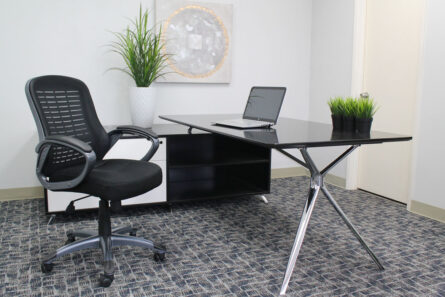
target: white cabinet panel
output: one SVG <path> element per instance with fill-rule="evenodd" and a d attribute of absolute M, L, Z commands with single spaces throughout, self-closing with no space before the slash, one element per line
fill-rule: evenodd
<path fill-rule="evenodd" d="M 65 211 L 65 210 L 69 203 L 73 200 L 87 195 L 82 193 L 66 192 L 54 192 L 48 190 L 47 193 L 48 212 L 56 212 Z M 78 211 L 78 209 L 85 209 L 98 208 L 99 204 L 99 198 L 92 196 L 85 199 L 75 202 L 75 207 Z"/>

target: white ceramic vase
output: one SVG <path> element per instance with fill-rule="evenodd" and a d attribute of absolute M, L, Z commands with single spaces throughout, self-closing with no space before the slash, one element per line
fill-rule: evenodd
<path fill-rule="evenodd" d="M 129 91 L 130 107 L 131 116 L 133 124 L 144 128 L 148 128 L 152 127 L 154 119 L 154 115 L 156 106 L 156 92 L 155 88 L 151 87 L 131 87 Z"/>

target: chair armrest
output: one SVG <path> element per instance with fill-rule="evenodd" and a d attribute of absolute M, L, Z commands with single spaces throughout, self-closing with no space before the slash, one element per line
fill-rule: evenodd
<path fill-rule="evenodd" d="M 89 173 L 93 167 L 96 161 L 96 155 L 90 145 L 78 139 L 68 136 L 57 135 L 53 136 L 49 136 L 42 140 L 36 147 L 36 152 L 38 155 L 36 170 L 37 177 L 44 188 L 51 190 L 63 190 L 73 188 L 80 184 Z M 42 171 L 52 145 L 63 146 L 74 150 L 82 154 L 85 158 L 85 164 L 83 170 L 76 178 L 65 181 L 51 182 L 47 176 Z"/>
<path fill-rule="evenodd" d="M 128 125 L 124 125 L 126 126 L 119 126 L 114 130 L 108 133 L 111 137 L 115 137 L 116 135 L 119 137 L 123 135 L 123 134 L 127 134 L 138 135 L 143 137 L 152 142 L 152 145 L 147 153 L 141 160 L 142 161 L 149 161 L 153 156 L 156 152 L 158 150 L 159 144 L 158 136 L 153 132 L 143 128 L 136 126 Z M 111 141 L 113 142 L 112 143 L 118 140 L 116 139 Z"/>
<path fill-rule="evenodd" d="M 144 137 L 149 138 L 147 137 L 158 139 L 158 135 L 148 129 L 137 126 L 131 125 L 123 125 L 117 127 L 116 130 L 121 131 L 125 132 L 123 133 L 128 133 L 133 134 L 140 135 Z"/>
<path fill-rule="evenodd" d="M 92 147 L 88 144 L 76 138 L 68 136 L 58 135 L 55 135 L 51 136 L 45 137 L 45 139 L 38 144 L 36 148 L 36 152 L 39 152 L 41 146 L 46 144 L 47 143 L 52 143 L 61 145 L 69 147 L 78 151 L 88 153 L 93 151 Z"/>

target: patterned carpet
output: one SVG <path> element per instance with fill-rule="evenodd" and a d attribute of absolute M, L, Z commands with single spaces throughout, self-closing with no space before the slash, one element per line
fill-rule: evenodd
<path fill-rule="evenodd" d="M 40 259 L 65 242 L 65 232 L 73 228 L 96 228 L 95 214 L 85 213 L 69 218 L 57 218 L 54 224 L 48 226 L 42 199 L 0 203 L 0 296 L 241 296 L 277 296 L 279 291 L 298 224 L 299 217 L 307 194 L 308 177 L 274 179 L 268 205 L 253 197 L 167 206 L 159 206 L 127 210 L 112 218 L 113 224 L 120 225 L 134 224 L 141 227 L 138 235 L 165 244 L 170 252 L 165 263 L 154 263 L 151 253 L 141 248 L 114 248 L 116 268 L 115 279 L 111 287 L 105 289 L 97 287 L 97 279 L 102 270 L 99 250 L 90 250 L 73 254 L 55 262 L 56 266 L 50 274 L 44 276 L 40 271 Z M 331 186 L 331 192 L 386 267 L 381 273 L 325 198 L 319 196 L 293 276 L 286 296 L 445 296 L 445 225 L 407 212 L 405 206 L 359 191 L 348 191 Z"/>

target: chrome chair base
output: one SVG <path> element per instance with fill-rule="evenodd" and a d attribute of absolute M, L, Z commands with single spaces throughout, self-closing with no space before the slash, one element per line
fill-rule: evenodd
<path fill-rule="evenodd" d="M 99 248 L 102 250 L 103 259 L 104 273 L 100 275 L 99 282 L 100 286 L 105 287 L 109 287 L 114 279 L 114 268 L 112 247 L 121 246 L 133 246 L 145 248 L 154 251 L 154 260 L 158 262 L 164 260 L 166 251 L 164 246 L 156 245 L 150 240 L 138 237 L 135 237 L 137 228 L 128 227 L 113 229 L 110 236 L 98 235 L 98 231 L 88 230 L 80 230 L 67 233 L 67 244 L 58 249 L 55 253 L 42 262 L 41 268 L 43 272 L 47 273 L 52 271 L 54 261 L 59 258 L 71 253 L 86 249 Z M 130 234 L 129 236 L 122 234 Z M 78 240 L 75 238 L 81 238 Z"/>

